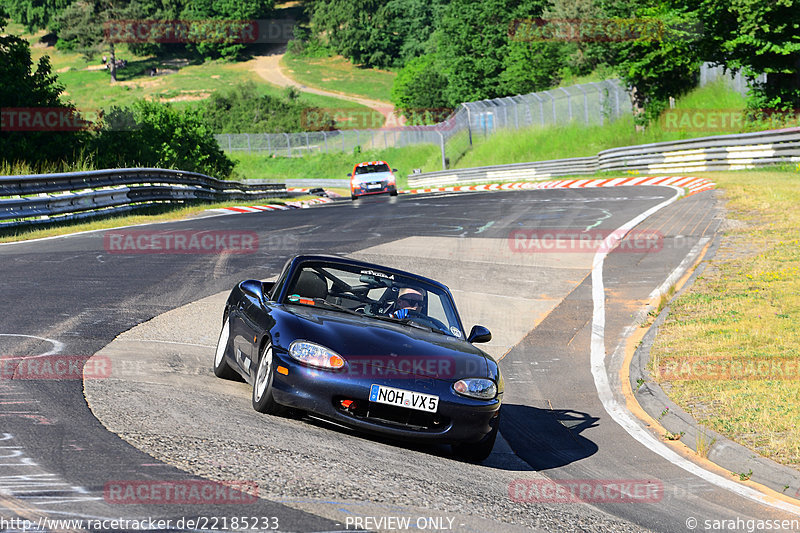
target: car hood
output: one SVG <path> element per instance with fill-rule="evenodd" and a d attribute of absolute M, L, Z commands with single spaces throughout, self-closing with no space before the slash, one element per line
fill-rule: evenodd
<path fill-rule="evenodd" d="M 372 182 L 379 181 L 383 181 L 392 178 L 393 174 L 390 172 L 374 172 L 372 173 L 360 174 L 356 174 L 353 180 L 358 183 Z"/>
<path fill-rule="evenodd" d="M 296 306 L 286 306 L 283 310 L 297 318 L 298 337 L 325 346 L 337 352 L 348 362 L 346 370 L 356 373 L 363 372 L 367 375 L 376 375 L 374 369 L 387 369 L 386 375 L 410 375 L 454 381 L 468 377 L 489 377 L 487 354 L 464 340 L 414 327 L 340 312 Z M 286 349 L 289 343 L 284 339 Z"/>

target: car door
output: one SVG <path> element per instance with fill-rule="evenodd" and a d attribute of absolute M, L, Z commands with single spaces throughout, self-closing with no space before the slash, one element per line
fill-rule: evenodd
<path fill-rule="evenodd" d="M 244 291 L 240 290 L 237 301 L 230 310 L 229 318 L 230 320 L 230 334 L 232 349 L 232 356 L 237 366 L 241 369 L 240 374 L 249 375 L 252 364 L 253 352 L 253 336 L 251 322 L 252 311 L 250 309 L 253 298 Z"/>
<path fill-rule="evenodd" d="M 263 332 L 260 322 L 259 317 L 264 314 L 262 303 L 257 297 L 244 293 L 239 307 L 241 348 L 238 352 L 240 366 L 247 375 L 252 377 L 256 369 L 256 364 L 259 354 L 257 353 L 258 347 L 257 343 Z"/>

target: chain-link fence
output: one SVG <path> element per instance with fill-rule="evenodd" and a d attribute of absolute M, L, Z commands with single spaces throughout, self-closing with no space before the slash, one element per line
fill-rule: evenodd
<path fill-rule="evenodd" d="M 447 163 L 446 144 L 457 138 L 470 145 L 475 137 L 488 137 L 500 129 L 516 129 L 540 125 L 564 124 L 575 121 L 587 124 L 600 124 L 631 112 L 630 100 L 624 87 L 615 79 L 599 82 L 560 88 L 523 95 L 464 103 L 444 121 L 431 126 L 409 126 L 384 129 L 340 130 L 323 132 L 242 134 L 217 134 L 216 139 L 222 149 L 229 152 L 244 151 L 287 157 L 301 156 L 312 153 L 348 152 L 423 144 L 435 144 L 441 148 L 444 169 Z"/>
<path fill-rule="evenodd" d="M 701 65 L 699 85 L 702 87 L 719 79 L 724 78 L 729 86 L 734 90 L 738 92 L 743 96 L 746 96 L 749 89 L 749 84 L 743 75 L 739 72 L 726 71 L 723 66 L 713 66 L 709 63 L 705 63 Z M 758 83 L 766 83 L 767 78 L 767 74 L 761 74 L 754 81 Z"/>
<path fill-rule="evenodd" d="M 264 155 L 272 155 L 288 157 L 302 156 L 312 153 L 352 152 L 358 148 L 365 150 L 407 146 L 418 144 L 439 144 L 442 136 L 437 133 L 437 126 L 412 127 L 378 130 L 343 130 L 295 133 L 259 134 L 216 134 L 215 138 L 222 149 L 226 151 L 264 152 Z"/>
<path fill-rule="evenodd" d="M 618 80 L 605 80 L 522 95 L 463 103 L 444 121 L 431 126 L 408 126 L 379 129 L 342 130 L 322 132 L 259 134 L 217 134 L 216 139 L 222 149 L 229 152 L 241 151 L 286 157 L 293 157 L 316 153 L 347 152 L 425 144 L 437 145 L 440 149 L 443 170 L 448 167 L 449 157 L 460 157 L 474 142 L 490 136 L 500 130 L 569 124 L 600 125 L 632 113 L 632 105 L 627 88 Z M 703 64 L 700 73 L 700 86 L 705 85 L 723 76 L 727 79 L 731 87 L 745 95 L 748 89 L 747 84 L 741 75 L 723 74 L 723 68 Z"/>

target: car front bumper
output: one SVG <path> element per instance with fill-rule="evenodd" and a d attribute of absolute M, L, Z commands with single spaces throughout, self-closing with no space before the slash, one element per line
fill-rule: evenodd
<path fill-rule="evenodd" d="M 380 181 L 375 181 L 351 184 L 351 195 L 356 196 L 360 196 L 372 194 L 382 194 L 396 192 L 396 181 L 382 180 Z"/>
<path fill-rule="evenodd" d="M 357 375 L 346 370 L 334 371 L 310 368 L 299 363 L 286 354 L 275 352 L 274 363 L 287 369 L 287 374 L 275 373 L 273 383 L 273 396 L 278 403 L 315 414 L 341 424 L 367 432 L 410 440 L 437 442 L 454 444 L 481 441 L 497 424 L 501 401 L 500 397 L 489 401 L 462 397 L 455 393 L 449 381 L 413 376 L 380 376 L 378 368 L 368 376 L 362 371 Z M 438 396 L 439 400 L 436 414 L 369 402 L 370 388 L 374 384 Z M 341 400 L 352 400 L 358 408 L 348 409 L 341 405 Z"/>

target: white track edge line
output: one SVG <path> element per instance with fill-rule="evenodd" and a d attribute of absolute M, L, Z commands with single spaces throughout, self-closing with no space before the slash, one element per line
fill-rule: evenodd
<path fill-rule="evenodd" d="M 647 430 L 640 426 L 637 419 L 617 401 L 613 394 L 605 364 L 605 291 L 603 281 L 603 266 L 605 258 L 609 252 L 628 231 L 651 215 L 674 202 L 685 193 L 679 187 L 668 186 L 676 190 L 675 196 L 647 210 L 617 229 L 607 238 L 604 246 L 595 255 L 591 274 L 593 310 L 591 336 L 591 370 L 599 398 L 609 416 L 631 436 L 649 449 L 676 466 L 712 484 L 758 503 L 800 516 L 800 507 L 784 501 L 773 501 L 764 494 L 750 487 L 742 485 L 705 469 L 675 452 L 657 439 Z"/>

